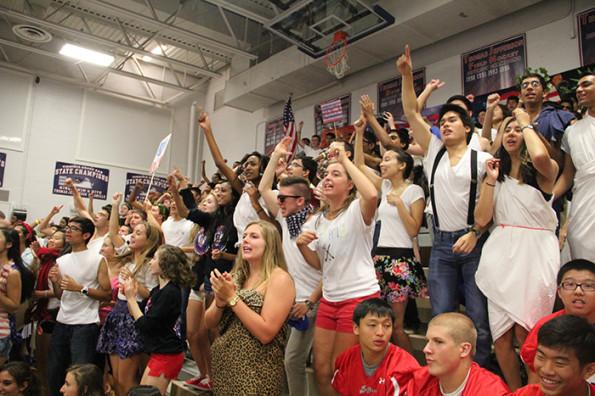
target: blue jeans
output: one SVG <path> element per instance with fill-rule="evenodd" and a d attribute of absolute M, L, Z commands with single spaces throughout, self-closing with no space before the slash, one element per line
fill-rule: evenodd
<path fill-rule="evenodd" d="M 487 310 L 487 300 L 478 288 L 475 281 L 475 275 L 479 262 L 484 239 L 480 238 L 472 252 L 467 255 L 453 253 L 452 246 L 466 231 L 445 232 L 434 229 L 434 238 L 429 267 L 429 292 L 433 316 L 447 312 L 457 312 L 459 307 L 459 290 L 463 294 L 466 314 L 471 318 L 477 330 L 478 335 L 475 361 L 483 367 L 488 363 L 491 349 L 491 338 Z"/>
<path fill-rule="evenodd" d="M 96 364 L 96 349 L 99 332 L 99 327 L 97 324 L 75 325 L 68 325 L 57 322 L 52 334 L 48 359 L 48 377 L 49 387 L 48 394 L 54 396 L 60 396 L 60 389 L 64 383 L 65 375 L 67 368 L 72 364 L 82 364 L 87 363 Z"/>

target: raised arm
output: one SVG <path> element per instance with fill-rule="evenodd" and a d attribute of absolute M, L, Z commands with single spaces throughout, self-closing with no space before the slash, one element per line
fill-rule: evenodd
<path fill-rule="evenodd" d="M 304 144 L 302 141 L 301 136 L 302 131 L 303 127 L 303 121 L 301 121 L 297 124 L 296 133 L 297 144 L 303 149 L 305 145 Z"/>
<path fill-rule="evenodd" d="M 377 191 L 380 191 L 381 187 L 382 179 L 375 174 L 371 169 L 366 166 L 365 161 L 363 149 L 363 132 L 364 132 L 367 118 L 360 116 L 359 120 L 354 124 L 355 128 L 354 135 L 355 135 L 354 154 L 354 163 L 368 178 L 374 185 Z M 361 102 L 363 110 L 364 105 L 363 102 L 364 101 L 363 97 Z"/>
<path fill-rule="evenodd" d="M 199 125 L 203 130 L 211 154 L 217 167 L 225 177 L 231 183 L 233 188 L 241 195 L 243 186 L 232 168 L 227 165 L 214 137 L 209 117 L 206 113 L 202 113 L 199 119 Z"/>
<path fill-rule="evenodd" d="M 67 178 L 65 181 L 65 185 L 70 189 L 73 196 L 73 200 L 75 209 L 80 216 L 85 217 L 89 219 L 94 223 L 93 216 L 88 211 L 78 190 L 74 184 L 71 178 Z"/>
<path fill-rule="evenodd" d="M 89 194 L 87 206 L 87 211 L 92 218 L 94 218 L 94 195 L 93 191 L 90 191 Z"/>
<path fill-rule="evenodd" d="M 424 121 L 417 104 L 413 82 L 412 65 L 409 46 L 406 45 L 404 54 L 399 57 L 396 63 L 397 68 L 402 76 L 402 100 L 404 113 L 410 125 L 414 139 L 426 153 L 428 148 L 431 136 L 430 130 L 430 126 Z"/>
<path fill-rule="evenodd" d="M 118 231 L 120 226 L 119 223 L 119 207 L 122 200 L 122 193 L 118 192 L 113 195 L 112 202 L 112 207 L 109 222 L 109 232 L 112 242 L 116 248 L 122 246 L 125 242 L 123 238 L 119 235 Z"/>
<path fill-rule="evenodd" d="M 376 118 L 375 113 L 375 106 L 374 102 L 370 99 L 368 95 L 363 95 L 360 99 L 360 104 L 363 116 L 365 117 L 365 121 L 369 124 L 373 131 L 376 136 L 382 145 L 386 148 L 390 148 L 394 147 L 394 145 L 385 129 L 382 127 Z"/>
<path fill-rule="evenodd" d="M 493 93 L 488 96 L 486 104 L 486 111 L 483 125 L 482 126 L 482 137 L 487 139 L 492 143 L 491 133 L 493 117 L 494 111 L 501 99 L 499 93 Z"/>
<path fill-rule="evenodd" d="M 179 193 L 178 186 L 177 182 L 174 176 L 170 174 L 167 179 L 168 185 L 168 190 L 172 198 L 176 205 L 177 210 L 179 215 L 184 218 L 187 218 L 189 211 L 182 198 Z"/>
<path fill-rule="evenodd" d="M 374 218 L 376 211 L 378 200 L 378 191 L 374 185 L 358 168 L 354 163 L 349 160 L 342 145 L 331 146 L 331 153 L 333 153 L 346 170 L 355 186 L 360 197 L 360 208 L 365 224 L 370 225 Z"/>
<path fill-rule="evenodd" d="M 492 158 L 486 162 L 486 175 L 481 185 L 480 195 L 474 214 L 475 222 L 480 228 L 484 228 L 492 221 L 494 206 L 494 192 L 499 172 L 500 160 Z"/>
<path fill-rule="evenodd" d="M 443 87 L 445 83 L 438 79 L 433 79 L 428 83 L 427 83 L 424 89 L 417 98 L 417 110 L 421 113 L 424 108 L 425 108 L 427 101 L 431 95 L 434 91 Z"/>
<path fill-rule="evenodd" d="M 211 182 L 206 173 L 206 161 L 204 160 L 202 160 L 201 165 L 201 174 L 202 180 L 208 184 L 211 183 Z"/>
<path fill-rule="evenodd" d="M 50 225 L 52 218 L 57 214 L 58 214 L 63 207 L 63 205 L 56 205 L 58 206 L 53 206 L 49 213 L 41 222 L 38 227 L 40 232 L 44 234 L 45 235 L 49 235 L 51 234 L 51 230 Z"/>
<path fill-rule="evenodd" d="M 535 129 L 527 126 L 530 124 L 530 116 L 523 108 L 516 108 L 513 113 L 521 129 L 526 147 L 534 167 L 541 176 L 546 192 L 552 191 L 557 177 L 559 168 L 556 160 L 552 159 L 544 141 L 540 137 Z"/>
<path fill-rule="evenodd" d="M 278 164 L 281 159 L 290 154 L 289 146 L 291 143 L 291 137 L 286 136 L 277 144 L 272 154 L 258 186 L 258 190 L 265 201 L 267 207 L 273 218 L 276 218 L 279 208 L 277 202 L 276 194 L 273 192 L 272 187 L 275 176 L 276 169 Z"/>

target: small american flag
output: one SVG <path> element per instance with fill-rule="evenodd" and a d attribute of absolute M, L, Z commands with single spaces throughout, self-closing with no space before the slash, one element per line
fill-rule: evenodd
<path fill-rule="evenodd" d="M 297 147 L 297 139 L 295 127 L 295 119 L 291 103 L 291 98 L 290 96 L 284 107 L 283 114 L 283 124 L 285 136 L 291 137 L 292 141 L 290 147 L 292 157 L 295 152 Z"/>
<path fill-rule="evenodd" d="M 343 121 L 343 113 L 340 99 L 337 99 L 321 104 L 321 108 L 322 118 L 324 124 L 334 122 Z"/>

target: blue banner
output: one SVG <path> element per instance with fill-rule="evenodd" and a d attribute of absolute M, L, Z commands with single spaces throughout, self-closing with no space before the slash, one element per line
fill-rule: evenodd
<path fill-rule="evenodd" d="M 107 196 L 109 177 L 109 169 L 100 168 L 84 165 L 60 162 L 56 162 L 53 185 L 53 194 L 62 195 L 72 195 L 70 188 L 66 187 L 64 183 L 67 178 L 71 178 L 79 191 L 82 197 L 88 197 L 90 192 L 93 191 L 94 199 L 106 200 Z"/>
<path fill-rule="evenodd" d="M 137 183 L 141 183 L 143 186 L 142 190 L 136 198 L 137 201 L 144 201 L 151 181 L 151 175 L 140 174 L 128 172 L 126 174 L 126 182 L 124 196 L 126 200 L 127 200 L 134 187 Z M 166 178 L 156 176 L 153 178 L 153 182 L 151 186 L 151 192 L 156 193 L 160 195 L 166 191 L 168 186 Z"/>

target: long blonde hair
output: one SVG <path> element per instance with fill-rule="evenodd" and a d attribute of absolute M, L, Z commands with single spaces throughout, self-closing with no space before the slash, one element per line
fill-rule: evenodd
<path fill-rule="evenodd" d="M 155 253 L 157 249 L 162 243 L 161 232 L 159 228 L 147 222 L 141 222 L 137 225 L 145 225 L 145 233 L 147 240 L 145 248 L 136 257 L 132 251 L 128 254 L 122 257 L 123 261 L 131 258 L 135 265 L 132 273 L 133 277 L 148 263 Z"/>
<path fill-rule="evenodd" d="M 334 214 L 334 218 L 338 217 L 339 215 L 347 209 L 356 198 L 357 194 L 357 190 L 355 184 L 354 184 L 348 195 L 341 206 Z M 326 217 L 330 212 L 330 206 L 326 203 L 322 203 L 318 211 L 317 212 L 318 216 L 315 222 L 315 227 L 318 227 L 320 220 L 322 216 Z M 332 159 L 327 166 L 327 168 L 332 164 L 339 164 L 343 169 L 349 181 L 353 181 L 351 177 L 344 166 L 338 161 Z"/>
<path fill-rule="evenodd" d="M 277 229 L 271 223 L 261 220 L 249 222 L 245 229 L 253 225 L 257 225 L 260 229 L 263 238 L 265 242 L 265 248 L 261 262 L 261 278 L 258 286 L 269 280 L 274 269 L 279 268 L 287 272 L 287 267 L 281 239 L 280 235 Z M 242 249 L 240 248 L 238 252 L 234 266 L 231 273 L 237 280 L 239 286 L 241 287 L 248 278 L 250 274 L 250 265 L 243 257 Z"/>

